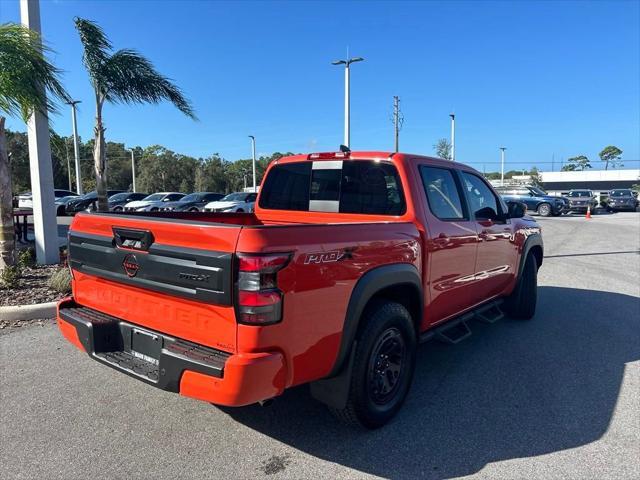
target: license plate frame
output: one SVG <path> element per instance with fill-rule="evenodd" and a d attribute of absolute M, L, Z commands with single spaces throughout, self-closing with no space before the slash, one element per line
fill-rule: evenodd
<path fill-rule="evenodd" d="M 163 340 L 161 336 L 148 331 L 136 328 L 131 329 L 131 343 L 130 347 L 132 355 L 150 363 L 158 364 L 163 344 Z"/>

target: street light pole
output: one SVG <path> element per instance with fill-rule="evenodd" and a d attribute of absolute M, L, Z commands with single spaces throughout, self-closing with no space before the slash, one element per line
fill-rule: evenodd
<path fill-rule="evenodd" d="M 130 149 L 131 156 L 132 174 L 132 188 L 134 193 L 136 193 L 136 171 L 134 154 L 134 150 Z"/>
<path fill-rule="evenodd" d="M 33 219 L 35 238 L 36 259 L 38 264 L 54 264 L 60 262 L 54 192 L 54 188 L 51 155 L 49 122 L 47 115 L 36 108 L 27 121 L 28 133 L 29 157 L 31 183 L 33 203 Z M 21 23 L 40 36 L 41 28 L 39 0 L 20 0 Z M 39 85 L 42 98 L 46 98 L 45 86 Z M 42 49 L 39 40 L 37 48 Z"/>
<path fill-rule="evenodd" d="M 451 119 L 451 160 L 455 162 L 455 114 L 452 113 L 449 115 Z"/>
<path fill-rule="evenodd" d="M 76 105 L 82 101 L 76 100 L 70 100 L 67 104 L 71 105 L 72 109 L 72 121 L 74 144 L 75 170 L 76 168 L 76 189 L 78 194 L 81 195 L 83 194 L 82 185 L 82 180 L 79 157 L 79 141 L 77 131 Z"/>
<path fill-rule="evenodd" d="M 501 153 L 501 186 L 504 186 L 504 169 L 505 153 L 506 147 L 500 147 Z"/>
<path fill-rule="evenodd" d="M 254 194 L 257 190 L 256 185 L 256 149 L 255 138 L 253 135 L 249 135 L 249 138 L 251 138 L 252 146 L 252 159 L 253 181 L 253 190 Z M 246 183 L 245 186 L 246 188 Z"/>
<path fill-rule="evenodd" d="M 350 65 L 353 63 L 365 60 L 361 57 L 355 57 L 344 60 L 337 60 L 332 62 L 333 65 L 345 65 L 345 75 L 344 116 L 345 116 L 344 123 L 344 144 L 346 147 L 350 147 Z"/>

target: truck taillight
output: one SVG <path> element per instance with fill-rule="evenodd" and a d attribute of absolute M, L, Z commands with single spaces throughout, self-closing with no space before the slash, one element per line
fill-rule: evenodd
<path fill-rule="evenodd" d="M 262 255 L 244 254 L 238 254 L 239 267 L 238 272 L 238 322 L 253 325 L 266 325 L 279 322 L 282 318 L 282 292 L 278 289 L 277 280 L 277 272 L 287 265 L 291 257 L 289 253 L 279 253 Z"/>

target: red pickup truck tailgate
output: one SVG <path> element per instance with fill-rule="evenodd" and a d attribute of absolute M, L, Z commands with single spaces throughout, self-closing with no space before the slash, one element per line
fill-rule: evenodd
<path fill-rule="evenodd" d="M 144 217 L 78 214 L 72 222 L 69 233 L 69 261 L 73 274 L 73 297 L 78 304 L 166 334 L 229 352 L 236 351 L 236 325 L 233 305 L 233 254 L 242 225 Z"/>

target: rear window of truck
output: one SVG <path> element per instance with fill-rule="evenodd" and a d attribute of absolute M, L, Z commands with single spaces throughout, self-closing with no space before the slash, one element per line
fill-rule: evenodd
<path fill-rule="evenodd" d="M 407 210 L 399 176 L 393 164 L 364 160 L 349 160 L 347 161 L 310 161 L 277 165 L 270 170 L 263 185 L 259 202 L 260 207 L 265 209 L 389 215 L 402 215 Z"/>

